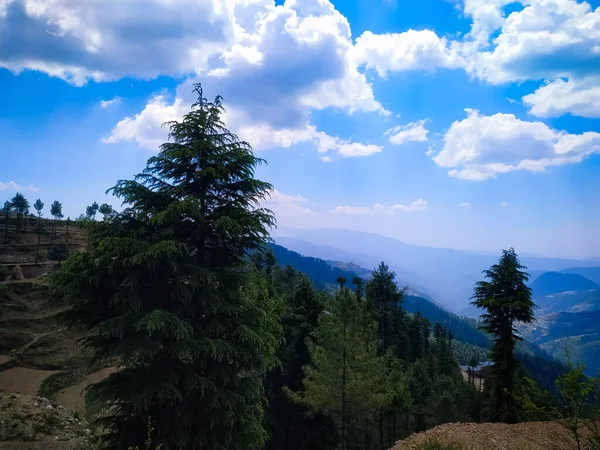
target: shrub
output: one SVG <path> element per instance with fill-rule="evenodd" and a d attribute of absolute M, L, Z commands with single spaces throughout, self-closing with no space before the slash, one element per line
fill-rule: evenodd
<path fill-rule="evenodd" d="M 4 265 L 0 265 L 0 282 L 6 280 L 10 274 L 10 270 L 8 266 Z"/>
<path fill-rule="evenodd" d="M 55 242 L 49 247 L 48 252 L 48 259 L 51 260 L 61 261 L 66 260 L 69 255 L 69 250 L 67 244 L 64 242 Z"/>

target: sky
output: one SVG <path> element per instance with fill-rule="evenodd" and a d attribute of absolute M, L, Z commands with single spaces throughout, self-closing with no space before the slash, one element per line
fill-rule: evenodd
<path fill-rule="evenodd" d="M 201 82 L 205 97 L 223 96 L 226 125 L 269 163 L 257 169 L 257 176 L 275 186 L 267 205 L 275 212 L 279 226 L 274 235 L 285 235 L 286 228 L 341 228 L 378 233 L 418 245 L 492 251 L 513 246 L 518 252 L 547 256 L 600 257 L 600 0 L 569 0 L 285 0 L 82 0 L 0 0 L 0 202 L 11 198 L 19 190 L 32 202 L 41 197 L 48 211 L 52 200 L 62 201 L 64 214 L 76 218 L 92 201 L 120 204 L 104 192 L 119 180 L 132 178 L 167 138 L 162 122 L 180 119 L 195 100 L 191 84 Z"/>

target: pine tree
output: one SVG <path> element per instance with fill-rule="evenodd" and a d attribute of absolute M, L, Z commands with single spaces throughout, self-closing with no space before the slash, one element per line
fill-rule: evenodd
<path fill-rule="evenodd" d="M 10 203 L 12 208 L 16 215 L 16 222 L 17 238 L 19 238 L 20 233 L 23 220 L 23 216 L 29 212 L 29 203 L 23 195 L 18 192 L 13 198 Z"/>
<path fill-rule="evenodd" d="M 86 209 L 86 217 L 90 220 L 95 220 L 96 213 L 98 212 L 99 208 L 99 206 L 97 202 L 93 202 L 92 205 L 87 206 Z"/>
<path fill-rule="evenodd" d="M 296 400 L 308 406 L 309 410 L 315 413 L 323 413 L 333 418 L 340 429 L 341 450 L 347 450 L 349 441 L 349 425 L 371 417 L 390 401 L 386 377 L 385 361 L 378 353 L 376 323 L 372 321 L 371 326 L 366 328 L 361 314 L 364 309 L 360 308 L 355 297 L 346 287 L 336 293 L 336 298 L 332 301 L 328 312 L 320 316 L 318 326 L 314 333 L 314 340 L 309 341 L 309 348 L 311 363 L 304 368 L 305 374 L 302 391 L 292 395 Z"/>
<path fill-rule="evenodd" d="M 41 221 L 42 211 L 44 204 L 41 200 L 42 199 L 37 199 L 35 203 L 34 204 L 34 209 L 37 211 L 38 215 L 38 222 Z"/>
<path fill-rule="evenodd" d="M 267 450 L 286 450 L 292 447 L 301 450 L 329 448 L 333 432 L 330 419 L 321 414 L 309 414 L 305 405 L 292 401 L 286 393 L 288 390 L 297 391 L 302 389 L 303 367 L 311 361 L 307 344 L 316 327 L 325 303 L 325 295 L 314 288 L 307 277 L 296 272 L 292 275 L 286 270 L 281 275 L 291 275 L 291 280 L 278 279 L 275 289 L 284 293 L 286 308 L 283 318 L 284 334 L 284 344 L 280 348 L 277 355 L 281 362 L 281 367 L 273 370 L 268 376 L 266 382 L 269 401 L 267 412 L 267 420 L 271 437 L 266 447 Z"/>
<path fill-rule="evenodd" d="M 515 322 L 528 323 L 533 322 L 535 305 L 531 299 L 531 290 L 526 283 L 530 279 L 513 248 L 503 251 L 498 263 L 483 272 L 488 281 L 481 281 L 476 284 L 472 304 L 486 312 L 482 315 L 482 329 L 493 337 L 493 346 L 491 352 L 491 360 L 493 364 L 490 369 L 490 378 L 491 386 L 489 403 L 483 413 L 488 420 L 512 423 L 518 422 L 522 417 L 522 411 L 516 398 L 517 388 L 516 372 L 519 367 L 519 363 L 515 356 L 515 348 L 518 341 L 522 340 L 515 327 Z"/>
<path fill-rule="evenodd" d="M 3 205 L 3 211 L 5 215 L 5 222 L 4 243 L 8 243 L 8 230 L 9 226 L 10 214 L 12 207 L 12 205 L 10 201 L 6 201 Z"/>
<path fill-rule="evenodd" d="M 56 237 L 56 221 L 62 218 L 63 217 L 62 210 L 62 204 L 57 200 L 56 200 L 51 204 L 50 211 L 50 212 L 54 219 L 53 223 L 52 232 L 52 237 L 51 241 L 53 241 Z"/>
<path fill-rule="evenodd" d="M 382 261 L 379 266 L 374 270 L 366 288 L 366 296 L 369 303 L 377 318 L 378 324 L 378 335 L 380 340 L 382 352 L 386 350 L 394 344 L 394 338 L 398 332 L 399 326 L 398 321 L 399 305 L 402 301 L 402 291 L 399 291 L 394 280 L 396 274 Z"/>
<path fill-rule="evenodd" d="M 248 255 L 264 246 L 274 219 L 270 211 L 260 207 L 272 186 L 254 178 L 254 167 L 263 161 L 253 155 L 250 146 L 229 132 L 221 121 L 222 109 L 220 96 L 210 103 L 203 97 L 200 85 L 195 85 L 198 100 L 181 121 L 167 123 L 170 141 L 162 145 L 159 153 L 148 160 L 146 169 L 133 180 L 121 180 L 109 191 L 121 198 L 127 207 L 107 222 L 90 222 L 88 230 L 89 242 L 87 251 L 77 253 L 65 262 L 52 282 L 74 305 L 64 318 L 88 331 L 82 343 L 93 351 L 96 361 L 119 360 L 123 368 L 87 391 L 89 398 L 105 408 L 106 416 L 97 422 L 108 432 L 102 436 L 104 448 L 119 449 L 145 445 L 148 420 L 156 424 L 150 439 L 164 450 L 258 449 L 263 447 L 267 436 L 262 423 L 265 400 L 263 382 L 266 372 L 276 364 L 275 353 L 280 341 L 279 302 L 270 295 L 268 285 L 248 264 Z"/>

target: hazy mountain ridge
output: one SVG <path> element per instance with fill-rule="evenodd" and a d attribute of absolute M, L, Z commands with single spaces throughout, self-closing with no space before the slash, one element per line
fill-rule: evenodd
<path fill-rule="evenodd" d="M 393 238 L 370 233 L 336 229 L 285 229 L 285 237 L 281 231 L 275 241 L 286 247 L 306 255 L 314 256 L 324 259 L 350 261 L 364 267 L 373 267 L 383 259 L 397 274 L 400 284 L 410 284 L 455 312 L 474 314 L 466 309 L 473 290 L 474 284 L 482 279 L 481 271 L 496 263 L 501 249 L 495 254 L 488 252 L 476 252 L 443 248 L 424 247 L 405 243 Z M 521 258 L 522 262 L 530 271 L 559 271 L 575 267 L 594 266 L 598 262 L 592 259 L 582 260 L 526 256 Z"/>

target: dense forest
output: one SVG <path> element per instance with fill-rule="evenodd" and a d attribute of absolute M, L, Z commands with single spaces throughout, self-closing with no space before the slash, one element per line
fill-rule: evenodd
<path fill-rule="evenodd" d="M 441 423 L 456 422 L 551 420 L 561 416 L 575 434 L 598 418 L 598 381 L 584 377 L 580 367 L 546 369 L 552 363 L 516 350 L 523 345 L 514 324 L 532 322 L 534 305 L 526 273 L 513 249 L 503 251 L 497 264 L 489 268 L 474 289 L 473 304 L 482 311 L 481 322 L 459 318 L 427 300 L 406 294 L 384 261 L 365 279 L 315 258 L 309 263 L 272 245 L 268 232 L 277 224 L 272 212 L 262 206 L 273 186 L 254 177 L 255 167 L 263 162 L 221 122 L 221 99 L 203 99 L 201 85 L 195 86 L 198 100 L 180 122 L 168 122 L 169 139 L 133 180 L 120 180 L 109 192 L 123 201 L 122 212 L 94 202 L 75 223 L 87 233 L 87 249 L 59 259 L 64 261 L 50 279 L 54 295 L 72 307 L 59 314 L 65 325 L 85 331 L 81 344 L 92 354 L 94 363 L 118 362 L 121 369 L 89 388 L 86 396 L 103 412 L 94 424 L 100 430 L 98 446 L 109 449 L 151 448 L 219 450 L 223 449 L 384 450 L 397 440 Z M 458 364 L 476 365 L 489 351 L 490 367 L 486 369 L 484 390 L 477 389 L 471 377 L 465 381 Z M 19 227 L 25 227 L 29 203 L 21 196 L 5 205 L 7 221 L 10 213 L 17 213 Z M 52 211 L 56 219 L 62 218 L 60 202 Z M 556 390 L 547 392 L 556 379 Z"/>

